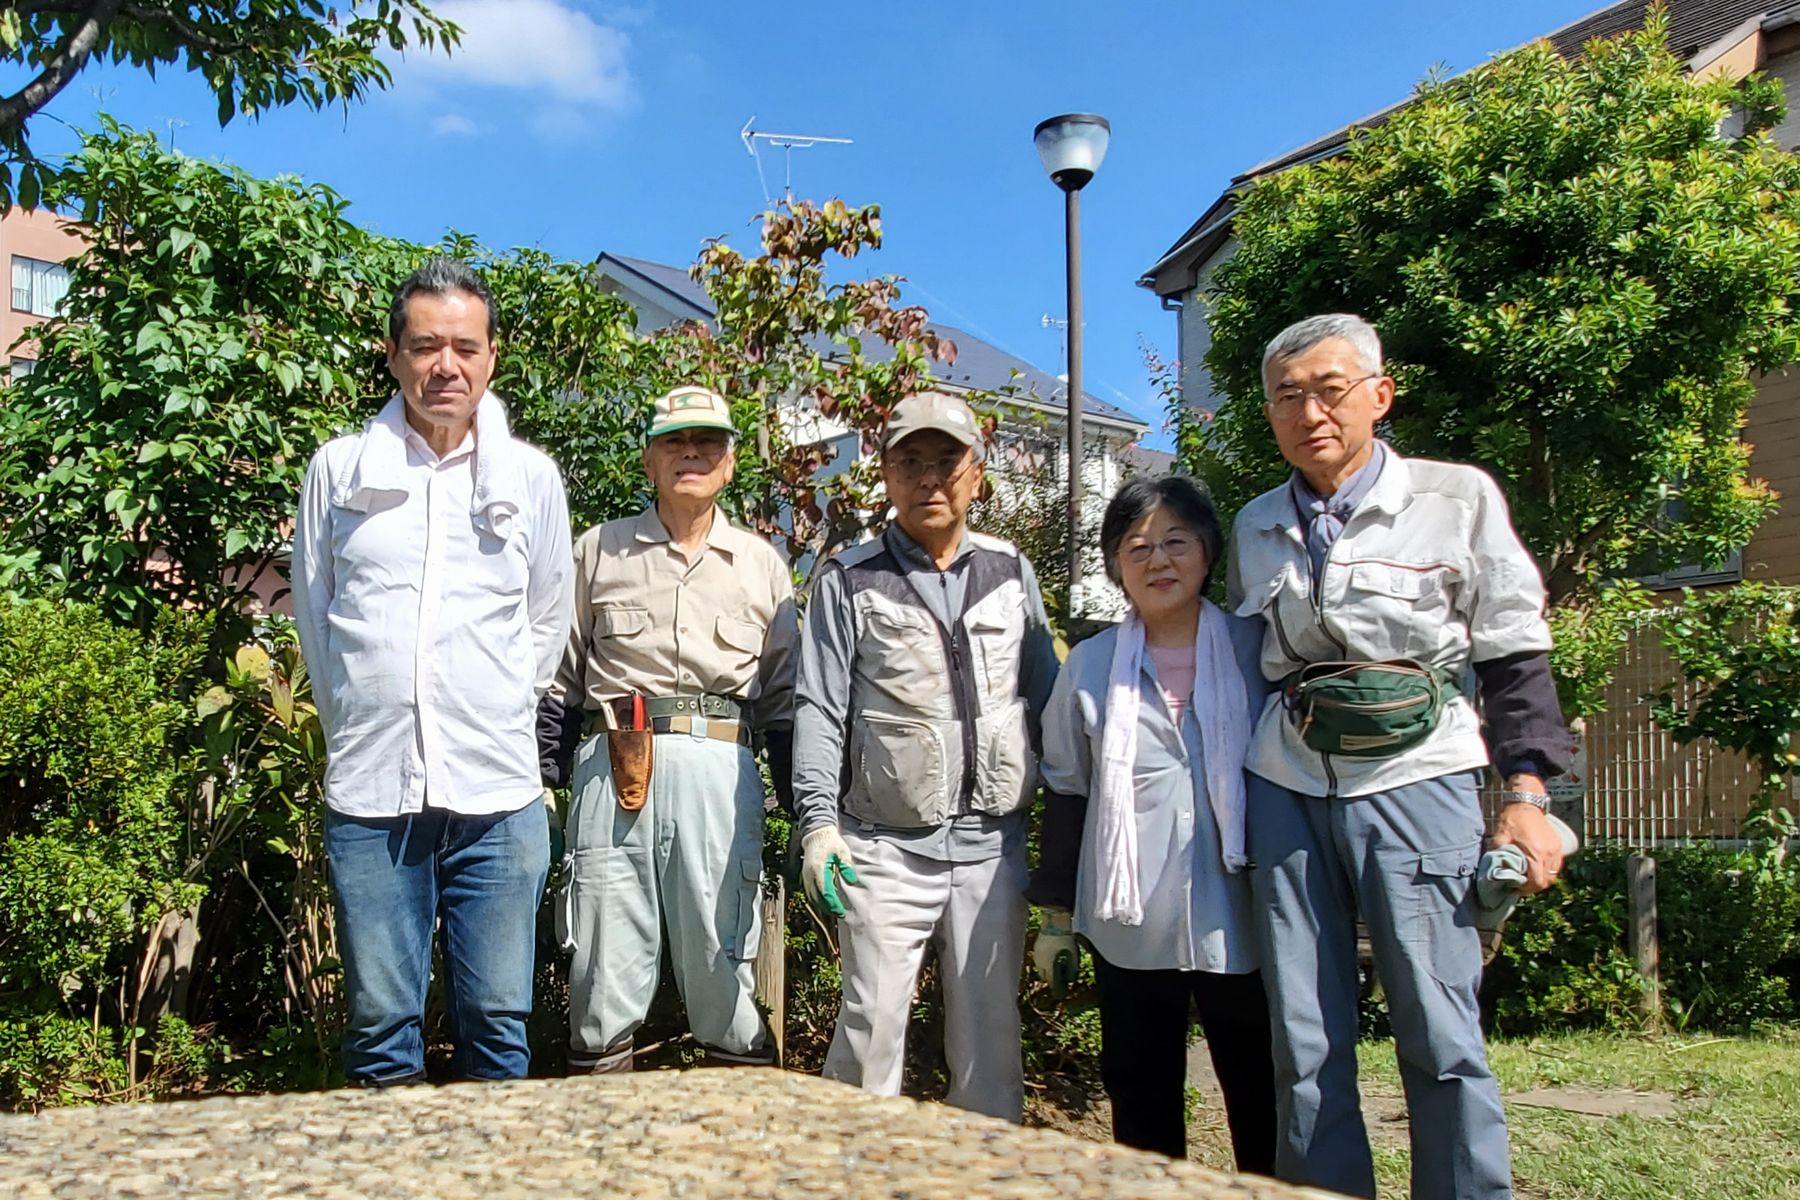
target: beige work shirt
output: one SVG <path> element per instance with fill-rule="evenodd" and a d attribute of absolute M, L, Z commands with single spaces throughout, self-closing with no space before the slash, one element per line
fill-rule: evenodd
<path fill-rule="evenodd" d="M 588 712 L 637 690 L 647 697 L 710 693 L 746 700 L 754 727 L 765 730 L 791 728 L 797 619 L 792 581 L 784 557 L 762 538 L 733 526 L 717 507 L 702 551 L 692 563 L 677 549 L 653 506 L 637 517 L 609 522 L 588 530 L 574 545 L 575 614 L 572 632 L 555 680 L 554 694 L 567 705 L 579 701 Z"/>

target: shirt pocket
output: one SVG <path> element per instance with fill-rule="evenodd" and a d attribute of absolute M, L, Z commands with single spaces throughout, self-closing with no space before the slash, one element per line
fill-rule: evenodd
<path fill-rule="evenodd" d="M 621 604 L 606 604 L 599 607 L 595 615 L 594 634 L 596 638 L 629 638 L 639 636 L 651 628 L 650 610 L 642 606 Z"/>
<path fill-rule="evenodd" d="M 1450 616 L 1450 584 L 1456 574 L 1453 568 L 1441 563 L 1410 564 L 1381 562 L 1357 562 L 1352 568 L 1344 600 L 1351 626 L 1367 639 L 1367 645 L 1354 648 L 1370 659 L 1409 658 L 1429 661 L 1436 657 L 1444 643 L 1443 629 Z"/>
<path fill-rule="evenodd" d="M 468 566 L 467 582 L 474 593 L 490 593 L 505 597 L 521 597 L 526 589 L 529 573 L 526 539 L 522 533 L 516 532 L 507 537 L 502 537 L 478 526 L 476 552 Z"/>
<path fill-rule="evenodd" d="M 723 616 L 716 620 L 715 635 L 721 657 L 728 666 L 721 674 L 735 684 L 746 685 L 755 672 L 765 641 L 766 627 L 758 622 Z"/>

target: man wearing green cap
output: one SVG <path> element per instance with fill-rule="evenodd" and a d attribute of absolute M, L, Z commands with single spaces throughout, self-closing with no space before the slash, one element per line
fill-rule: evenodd
<path fill-rule="evenodd" d="M 657 400 L 642 461 L 656 501 L 640 515 L 591 528 L 575 543 L 575 624 L 551 694 L 565 714 L 563 746 L 575 745 L 569 771 L 551 755 L 551 782 L 568 781 L 573 791 L 559 919 L 572 952 L 569 1061 L 571 1072 L 630 1071 L 634 1037 L 656 990 L 665 936 L 693 1035 L 715 1063 L 773 1063 L 773 1043 L 753 1000 L 752 962 L 758 949 L 764 794 L 752 747 L 765 747 L 780 791 L 788 781 L 796 610 L 787 562 L 765 540 L 731 525 L 715 501 L 734 475 L 734 436 L 728 402 L 705 388 L 682 387 Z"/>
<path fill-rule="evenodd" d="M 823 1074 L 881 1095 L 899 1093 L 906 1031 L 925 949 L 935 944 L 945 995 L 949 1103 L 1015 1121 L 1021 1118 L 1023 1088 L 1018 1000 L 1026 925 L 1026 817 L 1037 786 L 1038 720 L 1055 680 L 1056 657 L 1035 573 L 1011 544 L 968 531 L 965 515 L 982 482 L 984 448 L 978 420 L 960 397 L 927 391 L 896 404 L 881 440 L 883 481 L 896 518 L 878 538 L 839 555 L 820 569 L 809 603 L 795 698 L 794 791 L 807 894 L 839 919 L 844 999 Z"/>

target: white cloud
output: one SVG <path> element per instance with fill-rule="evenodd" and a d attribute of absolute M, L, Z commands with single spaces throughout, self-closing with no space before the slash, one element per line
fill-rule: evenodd
<path fill-rule="evenodd" d="M 634 103 L 634 83 L 629 67 L 630 35 L 558 0 L 434 0 L 432 10 L 462 28 L 460 44 L 446 57 L 441 53 L 411 59 L 407 66 L 446 91 L 466 85 L 520 90 L 544 95 L 556 108 L 572 110 L 622 110 Z M 465 133 L 471 130 L 455 126 L 454 118 L 439 118 L 434 127 L 444 133 Z"/>
<path fill-rule="evenodd" d="M 465 116 L 455 113 L 446 113 L 436 118 L 432 123 L 432 132 L 448 136 L 469 136 L 481 132 L 481 127 Z"/>

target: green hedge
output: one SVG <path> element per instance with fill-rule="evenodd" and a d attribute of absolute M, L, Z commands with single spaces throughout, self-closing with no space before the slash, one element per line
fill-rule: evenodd
<path fill-rule="evenodd" d="M 1762 856 L 1699 844 L 1655 849 L 1661 980 L 1669 1019 L 1681 1027 L 1734 1028 L 1758 1021 L 1800 1019 L 1800 1000 L 1791 987 L 1800 948 L 1800 872 Z M 1484 1006 L 1495 1032 L 1516 1035 L 1581 1027 L 1628 1029 L 1641 1025 L 1641 987 L 1627 949 L 1626 847 L 1595 845 L 1571 862 L 1556 887 L 1517 906 L 1483 987 Z"/>

